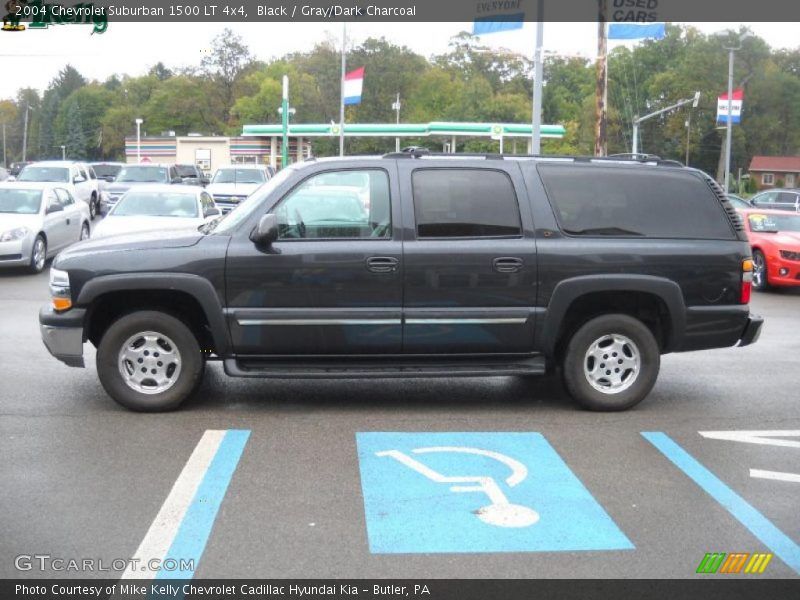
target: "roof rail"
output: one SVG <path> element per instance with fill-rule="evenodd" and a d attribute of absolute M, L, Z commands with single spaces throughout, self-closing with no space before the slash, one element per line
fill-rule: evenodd
<path fill-rule="evenodd" d="M 575 162 L 622 162 L 651 163 L 660 166 L 684 167 L 683 163 L 670 159 L 663 159 L 656 155 L 636 153 L 616 154 L 607 156 L 567 155 L 505 154 L 491 153 L 445 153 L 431 152 L 427 149 L 416 147 L 410 147 L 400 152 L 393 152 L 385 154 L 381 158 L 394 159 L 404 158 L 413 159 L 426 157 L 437 158 L 482 158 L 488 160 L 514 160 L 527 159 L 558 160 L 571 160 Z"/>

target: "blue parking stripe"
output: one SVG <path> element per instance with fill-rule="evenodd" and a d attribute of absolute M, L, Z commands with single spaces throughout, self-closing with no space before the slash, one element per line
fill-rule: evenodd
<path fill-rule="evenodd" d="M 192 501 L 187 510 L 169 550 L 161 565 L 172 558 L 179 565 L 183 562 L 193 561 L 194 568 L 190 569 L 167 571 L 162 567 L 155 579 L 188 579 L 192 578 L 201 558 L 218 512 L 250 434 L 250 430 L 228 430 L 225 435 Z"/>
<path fill-rule="evenodd" d="M 706 492 L 727 510 L 757 538 L 796 573 L 800 574 L 800 547 L 758 511 L 711 472 L 663 432 L 642 432 L 641 435 L 646 439 Z"/>

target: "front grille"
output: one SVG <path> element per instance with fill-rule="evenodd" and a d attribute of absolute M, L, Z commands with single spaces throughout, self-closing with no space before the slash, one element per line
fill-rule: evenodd
<path fill-rule="evenodd" d="M 22 254 L 10 254 L 8 255 L 0 255 L 0 261 L 7 261 L 18 260 L 22 259 Z"/>
<path fill-rule="evenodd" d="M 784 250 L 780 250 L 781 257 L 787 260 L 800 261 L 800 252 L 796 252 Z"/>

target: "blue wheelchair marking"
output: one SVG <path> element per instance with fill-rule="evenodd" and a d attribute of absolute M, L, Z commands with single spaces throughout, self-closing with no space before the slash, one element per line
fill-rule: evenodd
<path fill-rule="evenodd" d="M 613 550 L 634 549 L 633 545 L 540 433 L 428 433 L 360 432 L 356 435 L 370 551 L 377 554 Z M 524 473 L 514 471 L 514 463 L 524 466 Z M 511 526 L 502 519 L 510 513 Z M 437 475 L 446 477 L 446 481 L 436 480 Z"/>

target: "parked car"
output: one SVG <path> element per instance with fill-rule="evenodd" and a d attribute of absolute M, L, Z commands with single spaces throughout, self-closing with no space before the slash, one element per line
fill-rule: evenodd
<path fill-rule="evenodd" d="M 177 164 L 176 168 L 178 175 L 182 180 L 184 184 L 193 185 L 200 185 L 205 187 L 209 182 L 209 180 L 203 173 L 197 165 L 191 164 Z"/>
<path fill-rule="evenodd" d="M 734 208 L 739 209 L 745 209 L 752 208 L 750 201 L 740 196 L 734 194 L 728 193 L 727 196 Z"/>
<path fill-rule="evenodd" d="M 101 210 L 105 214 L 112 208 L 125 192 L 134 187 L 153 184 L 174 184 L 183 183 L 178 174 L 175 165 L 167 164 L 127 164 L 122 167 L 113 183 L 109 184 L 106 189 L 107 196 Z"/>
<path fill-rule="evenodd" d="M 753 280 L 753 288 L 763 291 L 779 286 L 800 286 L 800 214 L 794 214 L 773 210 L 750 209 L 742 212 L 748 237 L 752 248 L 754 265 Z"/>
<path fill-rule="evenodd" d="M 88 239 L 90 234 L 90 214 L 86 204 L 75 199 L 70 189 L 65 185 L 34 182 L 0 182 L 0 267 L 25 266 L 32 272 L 37 273 L 43 270 L 47 259 L 76 241 Z"/>
<path fill-rule="evenodd" d="M 42 161 L 29 164 L 22 169 L 17 177 L 17 181 L 24 182 L 50 182 L 66 185 L 76 199 L 86 203 L 90 211 L 91 219 L 94 219 L 99 207 L 100 197 L 99 188 L 96 176 L 85 163 L 80 163 L 72 161 Z"/>
<path fill-rule="evenodd" d="M 223 213 L 228 213 L 272 177 L 270 168 L 265 165 L 242 164 L 223 167 L 218 169 L 206 189 L 211 193 Z"/>
<path fill-rule="evenodd" d="M 43 341 L 55 358 L 73 366 L 84 366 L 83 342 L 96 346 L 96 368 L 103 387 L 120 404 L 136 411 L 173 410 L 199 386 L 206 360 L 220 360 L 229 376 L 266 378 L 486 376 L 535 375 L 559 368 L 568 393 L 585 409 L 624 410 L 643 400 L 656 382 L 662 354 L 752 344 L 759 336 L 763 319 L 749 312 L 752 254 L 741 220 L 720 187 L 703 172 L 662 161 L 438 156 L 393 153 L 382 157 L 306 161 L 285 168 L 225 217 L 196 230 L 124 235 L 84 243 L 60 255 L 50 271 L 55 305 L 43 307 L 39 317 Z M 356 172 L 368 177 L 369 208 L 338 190 Z"/>
<path fill-rule="evenodd" d="M 772 189 L 755 195 L 750 201 L 752 207 L 763 209 L 771 209 L 800 212 L 800 190 L 796 189 Z"/>
<path fill-rule="evenodd" d="M 125 165 L 125 163 L 117 162 L 94 162 L 90 164 L 94 169 L 99 180 L 106 183 L 112 183 L 116 178 L 120 171 Z"/>
<path fill-rule="evenodd" d="M 19 161 L 10 163 L 9 168 L 9 172 L 11 177 L 16 177 L 25 166 L 32 164 L 32 161 Z"/>
<path fill-rule="evenodd" d="M 184 187 L 169 185 L 154 185 L 145 187 L 135 187 L 126 192 L 110 211 L 103 221 L 98 224 L 94 232 L 95 239 L 123 233 L 146 232 L 163 232 L 167 230 L 185 228 L 194 229 L 221 215 L 210 195 L 198 186 Z"/>

